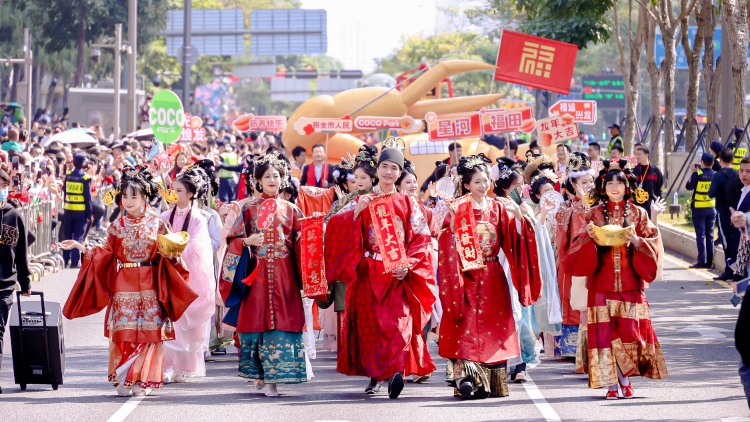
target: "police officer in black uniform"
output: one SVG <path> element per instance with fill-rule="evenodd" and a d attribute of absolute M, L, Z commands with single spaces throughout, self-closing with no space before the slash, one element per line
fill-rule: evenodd
<path fill-rule="evenodd" d="M 86 155 L 79 152 L 74 155 L 73 160 L 74 170 L 67 174 L 63 186 L 64 214 L 62 224 L 63 240 L 73 240 L 83 243 L 92 217 L 90 182 L 90 176 L 84 173 L 84 169 L 86 165 Z M 75 249 L 71 251 L 63 251 L 63 258 L 66 268 L 70 263 L 70 268 L 79 268 L 80 252 Z"/>
<path fill-rule="evenodd" d="M 695 230 L 698 255 L 698 262 L 690 267 L 693 268 L 713 268 L 714 242 L 714 226 L 716 218 L 715 199 L 708 196 L 714 172 L 712 168 L 714 161 L 713 155 L 709 153 L 704 153 L 701 158 L 701 164 L 696 166 L 695 170 L 689 179 L 686 184 L 686 189 L 693 190 L 693 194 L 691 203 L 692 215 L 692 219 Z"/>

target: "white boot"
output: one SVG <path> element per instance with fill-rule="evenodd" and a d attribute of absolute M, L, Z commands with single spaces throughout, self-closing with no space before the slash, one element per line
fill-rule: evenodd
<path fill-rule="evenodd" d="M 136 396 L 145 396 L 149 395 L 152 390 L 151 388 L 143 388 L 138 384 L 134 384 L 132 388 L 133 395 Z"/>
<path fill-rule="evenodd" d="M 277 389 L 277 387 L 275 383 L 268 383 L 267 385 L 266 383 L 266 388 L 265 395 L 268 397 L 275 397 L 279 396 Z"/>
<path fill-rule="evenodd" d="M 118 396 L 125 397 L 127 397 L 131 395 L 131 389 L 126 387 L 122 384 L 119 384 L 116 388 Z"/>

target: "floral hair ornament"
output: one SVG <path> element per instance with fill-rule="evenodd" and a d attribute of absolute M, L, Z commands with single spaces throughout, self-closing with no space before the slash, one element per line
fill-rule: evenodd
<path fill-rule="evenodd" d="M 405 143 L 402 138 L 392 137 L 390 137 L 383 142 L 383 149 L 390 148 L 395 148 L 399 150 L 403 153 L 405 150 Z"/>
<path fill-rule="evenodd" d="M 504 180 L 509 178 L 513 172 L 510 167 L 503 163 L 498 163 L 497 165 L 493 166 L 492 171 L 492 179 L 495 181 L 502 179 Z"/>
<path fill-rule="evenodd" d="M 584 167 L 590 167 L 591 163 L 590 159 L 585 155 L 581 153 L 576 152 L 568 154 L 567 164 L 569 171 L 576 171 L 574 172 L 580 171 Z"/>
<path fill-rule="evenodd" d="M 346 153 L 348 158 L 342 157 L 341 158 L 341 168 L 342 168 L 348 171 L 351 171 L 355 166 L 359 157 L 354 155 L 350 153 Z M 339 177 L 335 175 L 334 175 L 334 177 Z"/>

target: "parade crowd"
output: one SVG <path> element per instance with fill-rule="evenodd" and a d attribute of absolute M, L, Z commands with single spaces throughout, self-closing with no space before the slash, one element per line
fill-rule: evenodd
<path fill-rule="evenodd" d="M 227 354 L 227 346 L 237 346 L 239 375 L 252 381 L 253 388 L 269 397 L 279 395 L 278 385 L 308 382 L 313 376 L 317 330 L 323 330 L 322 349 L 337 352 L 337 370 L 342 374 L 365 377 L 363 393 L 378 394 L 384 383 L 390 398 L 398 398 L 408 381 L 418 385 L 433 376 L 445 379 L 448 393 L 464 399 L 508 396 L 507 382 L 522 382 L 542 358 L 570 360 L 570 372 L 587 375 L 589 388 L 603 388 L 606 399 L 634 397 L 633 377 L 667 378 L 667 366 L 652 323 L 645 288 L 661 276 L 662 246 L 656 215 L 663 210 L 661 171 L 651 164 L 649 147 L 636 144 L 634 160 L 625 158 L 618 126 L 612 125 L 612 142 L 603 146 L 587 139 L 585 148 L 563 144 L 549 157 L 534 141 L 520 158 L 518 141 L 504 141 L 505 156 L 492 161 L 483 154 L 463 156 L 461 143 L 450 144 L 447 160 L 437 162 L 430 179 L 418 181 L 413 163 L 405 158 L 403 140 L 388 137 L 378 147 L 367 144 L 335 166 L 329 163 L 325 144 L 286 149 L 279 134 L 239 133 L 230 129 L 208 130 L 206 142 L 161 145 L 153 139 L 108 139 L 96 128 L 99 144 L 85 149 L 48 140 L 56 131 L 68 129 L 65 115 L 36 120 L 32 134 L 14 127 L 4 128 L 0 169 L 0 221 L 16 231 L 0 243 L 0 268 L 0 319 L 3 331 L 16 281 L 24 293 L 31 292 L 24 248 L 32 229 L 12 220 L 15 208 L 38 196 L 55 202 L 52 218 L 59 227 L 59 239 L 35 239 L 59 243 L 67 267 L 81 269 L 62 313 L 71 320 L 107 309 L 103 331 L 110 341 L 108 377 L 120 396 L 145 395 L 164 384 L 205 376 L 208 354 Z M 704 169 L 687 186 L 696 190 L 694 208 L 709 200 Z M 740 256 L 731 261 L 733 277 L 745 277 L 750 249 L 743 240 Z M 436 366 L 427 345 L 432 340 L 447 363 L 445 374 L 435 374 Z M 698 258 L 703 267 L 713 260 L 713 228 Z M 745 228 L 748 218 L 730 212 L 725 224 Z M 327 291 L 309 298 L 304 292 L 322 279 Z M 714 156 L 703 157 L 703 169 L 713 166 Z M 750 390 L 750 370 L 745 371 L 742 382 Z M 748 165 L 746 186 L 750 185 L 750 159 L 741 160 Z"/>

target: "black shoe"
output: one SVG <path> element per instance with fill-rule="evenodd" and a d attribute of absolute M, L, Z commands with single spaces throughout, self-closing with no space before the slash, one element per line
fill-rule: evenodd
<path fill-rule="evenodd" d="M 472 383 L 469 379 L 465 379 L 460 382 L 458 389 L 460 393 L 462 399 L 467 400 L 465 399 L 470 399 L 472 397 L 473 389 L 473 385 Z"/>
<path fill-rule="evenodd" d="M 706 268 L 706 264 L 704 263 L 697 263 L 690 265 L 689 268 L 694 269 L 701 269 Z"/>
<path fill-rule="evenodd" d="M 405 385 L 404 380 L 402 374 L 396 373 L 389 381 L 388 390 L 389 398 L 394 399 L 398 398 Z"/>
<path fill-rule="evenodd" d="M 368 394 L 373 395 L 380 391 L 380 390 L 382 386 L 382 381 L 378 382 L 375 378 L 371 378 L 371 380 L 367 387 L 366 386 L 365 393 Z"/>
<path fill-rule="evenodd" d="M 720 275 L 713 278 L 715 280 L 727 281 L 733 278 L 733 274 L 734 273 L 725 271 Z"/>
<path fill-rule="evenodd" d="M 211 351 L 211 355 L 215 355 L 213 356 L 220 355 L 226 355 L 226 348 L 220 347 Z"/>

